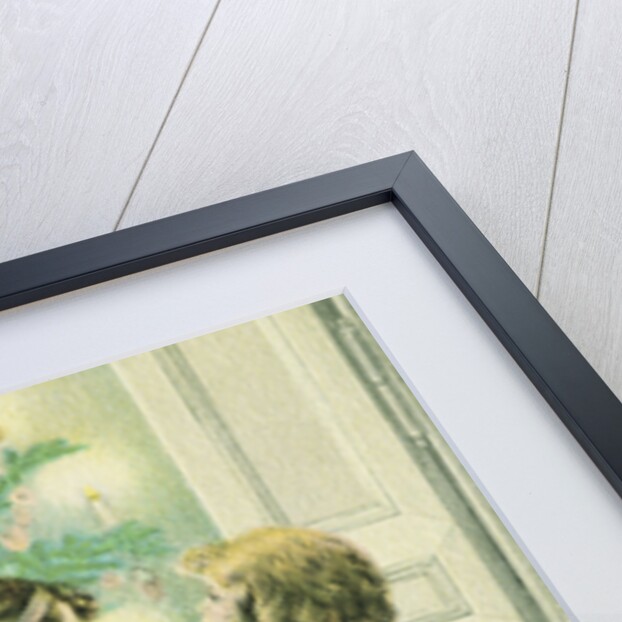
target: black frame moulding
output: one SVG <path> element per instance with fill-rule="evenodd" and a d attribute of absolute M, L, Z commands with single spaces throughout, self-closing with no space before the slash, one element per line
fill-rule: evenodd
<path fill-rule="evenodd" d="M 361 165 L 49 250 L 0 264 L 0 311 L 130 274 L 390 201 L 414 230 L 615 489 L 622 497 L 622 404 L 416 154 L 408 152 Z"/>

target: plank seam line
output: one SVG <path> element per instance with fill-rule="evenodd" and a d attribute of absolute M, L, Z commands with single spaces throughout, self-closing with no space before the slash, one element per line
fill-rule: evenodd
<path fill-rule="evenodd" d="M 555 154 L 546 212 L 542 239 L 540 259 L 536 285 L 535 290 L 535 297 L 540 300 L 544 266 L 551 218 L 552 206 L 557 178 L 557 174 L 563 129 L 567 104 L 571 67 L 574 49 L 579 11 L 580 0 L 576 0 L 567 65 L 565 82 L 563 91 L 561 109 L 556 141 Z"/>
<path fill-rule="evenodd" d="M 161 123 L 157 131 L 154 139 L 148 151 L 144 161 L 134 182 L 124 205 L 118 217 L 114 226 L 113 231 L 117 231 L 125 215 L 148 163 L 154 151 L 156 145 L 167 122 L 174 106 L 196 58 L 220 5 L 222 0 L 217 0 L 213 10 L 209 17 L 196 46 L 185 69 L 180 82 L 168 107 Z"/>

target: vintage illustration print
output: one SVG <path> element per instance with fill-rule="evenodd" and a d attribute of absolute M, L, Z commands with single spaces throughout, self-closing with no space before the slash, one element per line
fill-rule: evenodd
<path fill-rule="evenodd" d="M 105 622 L 451 622 L 558 622 L 568 618 L 473 483 L 406 385 L 344 297 L 339 296 L 25 389 L 0 396 L 0 619 L 27 622 L 94 620 Z"/>

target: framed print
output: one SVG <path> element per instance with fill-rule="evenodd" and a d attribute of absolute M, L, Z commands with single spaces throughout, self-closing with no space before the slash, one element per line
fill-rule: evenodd
<path fill-rule="evenodd" d="M 582 620 L 608 622 L 622 615 L 617 583 L 622 545 L 621 476 L 622 406 L 419 159 L 408 153 L 13 261 L 0 265 L 0 342 L 0 424 L 4 446 L 1 486 L 0 616 L 18 620 L 216 620 L 307 621 Z"/>

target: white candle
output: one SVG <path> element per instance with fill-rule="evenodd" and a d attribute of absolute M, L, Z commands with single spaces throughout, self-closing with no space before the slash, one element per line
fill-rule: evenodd
<path fill-rule="evenodd" d="M 84 489 L 84 494 L 88 501 L 90 502 L 91 506 L 101 521 L 104 527 L 112 527 L 117 521 L 110 509 L 103 499 L 101 493 L 97 490 L 87 485 Z"/>

